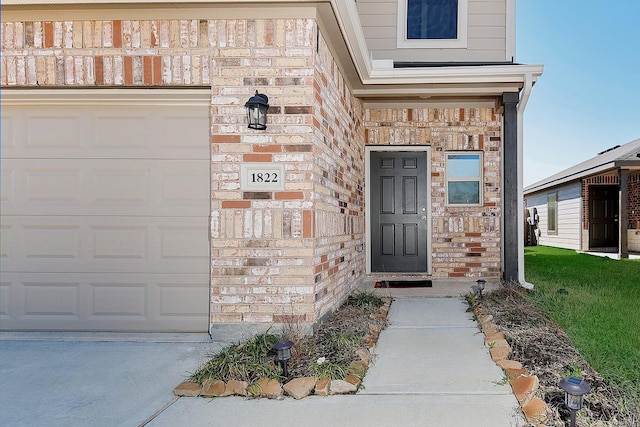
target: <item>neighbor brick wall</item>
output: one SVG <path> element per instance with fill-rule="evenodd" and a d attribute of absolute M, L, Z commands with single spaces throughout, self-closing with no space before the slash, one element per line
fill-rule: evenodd
<path fill-rule="evenodd" d="M 628 229 L 640 230 L 640 172 L 638 172 L 629 174 L 628 189 L 628 222 L 629 220 Z"/>
<path fill-rule="evenodd" d="M 432 151 L 431 168 L 433 273 L 434 277 L 500 277 L 501 271 L 500 255 L 501 241 L 501 159 L 502 152 L 501 123 L 502 117 L 491 108 L 416 108 L 412 109 L 366 109 L 365 114 L 365 136 L 367 145 L 431 145 Z M 453 150 L 483 150 L 484 162 L 484 203 L 482 207 L 459 207 L 445 206 L 445 152 Z"/>

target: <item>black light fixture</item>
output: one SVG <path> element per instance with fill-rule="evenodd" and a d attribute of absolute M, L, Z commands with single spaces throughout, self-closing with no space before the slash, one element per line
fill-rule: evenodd
<path fill-rule="evenodd" d="M 563 389 L 565 393 L 565 404 L 571 412 L 571 418 L 570 427 L 576 427 L 576 412 L 583 407 L 583 396 L 590 391 L 590 385 L 582 379 L 574 377 L 563 378 L 559 383 L 559 387 Z"/>
<path fill-rule="evenodd" d="M 288 377 L 287 365 L 287 361 L 291 358 L 291 349 L 293 345 L 293 341 L 278 341 L 273 347 L 277 352 L 277 356 L 279 361 L 282 366 L 283 372 L 283 377 Z"/>
<path fill-rule="evenodd" d="M 472 289 L 473 291 L 478 293 L 481 300 L 483 297 L 483 292 L 485 288 L 486 282 L 486 280 L 482 279 L 480 279 L 476 281 L 476 283 L 477 285 L 472 287 Z"/>
<path fill-rule="evenodd" d="M 267 111 L 269 107 L 268 100 L 268 96 L 264 94 L 260 94 L 256 89 L 255 95 L 253 96 L 246 102 L 245 106 L 247 110 L 248 120 L 248 127 L 252 129 L 263 130 L 267 128 L 266 122 L 267 118 Z"/>

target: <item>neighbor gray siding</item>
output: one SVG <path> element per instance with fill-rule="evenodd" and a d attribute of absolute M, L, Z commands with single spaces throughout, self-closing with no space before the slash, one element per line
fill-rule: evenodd
<path fill-rule="evenodd" d="M 361 21 L 368 46 L 372 54 L 373 59 L 391 59 L 395 61 L 454 62 L 468 61 L 477 62 L 511 61 L 511 58 L 506 58 L 506 0 L 497 1 L 485 0 L 468 0 L 467 48 L 435 49 L 427 49 L 397 48 L 397 26 L 398 2 L 403 0 L 358 0 L 357 4 Z"/>
<path fill-rule="evenodd" d="M 581 224 L 581 208 L 582 202 L 580 181 L 562 186 L 525 196 L 525 205 L 532 213 L 533 207 L 537 208 L 539 219 L 538 229 L 540 234 L 538 241 L 538 245 L 550 246 L 562 248 L 580 250 Z M 548 194 L 557 191 L 558 195 L 558 213 L 557 234 L 548 234 L 547 198 Z"/>

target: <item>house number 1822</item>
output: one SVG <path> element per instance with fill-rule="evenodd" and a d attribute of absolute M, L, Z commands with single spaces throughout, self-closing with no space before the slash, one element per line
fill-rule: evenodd
<path fill-rule="evenodd" d="M 252 162 L 254 163 L 243 163 L 241 166 L 241 174 L 240 178 L 242 191 L 280 191 L 285 189 L 285 176 L 284 164 L 280 163 Z"/>
<path fill-rule="evenodd" d="M 251 174 L 251 183 L 278 183 L 278 172 L 256 172 Z"/>

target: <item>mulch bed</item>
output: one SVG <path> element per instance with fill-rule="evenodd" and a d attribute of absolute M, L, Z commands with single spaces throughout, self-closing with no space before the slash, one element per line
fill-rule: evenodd
<path fill-rule="evenodd" d="M 310 368 L 319 358 L 324 357 L 327 361 L 347 366 L 351 363 L 360 359 L 356 351 L 361 348 L 368 349 L 375 346 L 379 333 L 387 326 L 386 314 L 381 314 L 379 307 L 373 306 L 363 307 L 352 305 L 347 302 L 341 306 L 310 336 L 304 336 L 296 330 L 296 325 L 287 325 L 290 329 L 288 334 L 294 342 L 292 350 L 292 357 L 288 364 L 289 378 L 313 376 Z M 359 342 L 351 348 L 344 348 L 340 352 L 333 351 L 332 339 L 339 333 L 360 336 Z M 389 298 L 386 303 L 390 303 Z"/>
<path fill-rule="evenodd" d="M 577 350 L 566 333 L 531 301 L 525 294 L 525 290 L 511 286 L 505 286 L 501 289 L 485 295 L 478 303 L 485 313 L 493 316 L 493 321 L 503 332 L 512 349 L 511 359 L 520 362 L 529 373 L 538 377 L 540 385 L 537 395 L 546 402 L 549 410 L 546 426 L 569 426 L 570 411 L 564 406 L 564 393 L 558 386 L 558 382 L 570 372 L 579 371 L 584 379 L 591 385 L 591 391 L 585 398 L 585 406 L 578 413 L 577 424 L 587 426 L 621 426 L 628 427 L 640 425 L 640 410 L 637 402 L 630 403 L 616 387 L 608 383 L 591 367 Z"/>

